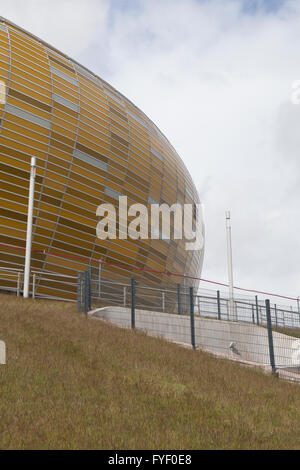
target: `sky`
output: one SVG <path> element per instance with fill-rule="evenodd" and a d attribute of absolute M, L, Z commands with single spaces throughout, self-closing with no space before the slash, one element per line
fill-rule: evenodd
<path fill-rule="evenodd" d="M 0 0 L 0 14 L 38 36 L 90 69 L 114 86 L 145 112 L 164 133 L 176 149 L 192 175 L 203 205 L 206 240 L 202 277 L 221 282 L 227 282 L 225 211 L 231 210 L 234 277 L 234 285 L 242 287 L 272 292 L 295 297 L 300 296 L 300 222 L 299 213 L 300 191 L 300 105 L 292 102 L 292 84 L 300 78 L 300 0 L 84 0 L 4 0 Z"/>

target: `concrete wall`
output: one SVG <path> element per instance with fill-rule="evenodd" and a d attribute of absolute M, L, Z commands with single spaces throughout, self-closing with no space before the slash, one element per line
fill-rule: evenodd
<path fill-rule="evenodd" d="M 195 333 L 196 345 L 209 351 L 223 354 L 233 358 L 270 365 L 267 328 L 251 324 L 195 317 Z M 141 310 L 136 310 L 135 315 L 136 328 L 165 338 L 172 341 L 191 344 L 190 320 L 189 316 Z M 300 366 L 300 353 L 297 355 L 297 346 L 300 352 L 300 340 L 273 331 L 275 361 L 276 367 Z M 102 318 L 119 325 L 127 327 L 131 327 L 131 309 L 119 307 L 105 307 L 91 312 L 92 316 Z"/>

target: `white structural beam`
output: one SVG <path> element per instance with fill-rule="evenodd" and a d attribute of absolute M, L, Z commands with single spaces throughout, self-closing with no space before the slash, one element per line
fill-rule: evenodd
<path fill-rule="evenodd" d="M 33 210 L 34 208 L 34 188 L 35 184 L 36 164 L 36 158 L 32 156 L 31 161 L 30 183 L 29 188 L 28 209 L 27 220 L 27 226 L 26 245 L 25 262 L 24 277 L 24 281 L 23 298 L 29 298 L 30 280 L 30 273 L 31 257 L 32 235 Z"/>
<path fill-rule="evenodd" d="M 231 320 L 236 321 L 237 319 L 236 311 L 235 306 L 234 299 L 233 276 L 232 252 L 231 232 L 230 211 L 226 211 L 226 226 L 227 248 L 227 253 L 228 273 L 229 295 L 229 316 Z"/>

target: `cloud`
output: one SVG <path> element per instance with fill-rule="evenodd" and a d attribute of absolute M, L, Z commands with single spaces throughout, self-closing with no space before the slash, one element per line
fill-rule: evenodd
<path fill-rule="evenodd" d="M 41 0 L 13 0 L 9 2 L 2 0 L 0 1 L 1 11 L 1 15 L 27 30 L 31 32 L 60 50 L 67 54 L 77 56 L 81 54 L 90 44 L 96 34 L 99 36 L 99 32 L 101 29 L 101 24 L 106 24 L 109 6 L 108 0 Z"/>
<path fill-rule="evenodd" d="M 291 162 L 298 163 L 300 107 L 290 104 L 291 83 L 300 76 L 299 65 L 296 60 L 300 35 L 300 12 L 298 2 L 285 2 L 268 12 L 261 5 L 249 14 L 245 12 L 244 3 L 236 1 L 225 2 L 219 1 L 202 2 L 192 1 L 166 0 L 162 2 L 139 2 L 135 12 L 115 11 L 109 38 L 110 59 L 114 67 L 107 79 L 144 110 L 157 123 L 177 149 L 192 174 L 205 206 L 206 248 L 203 276 L 226 281 L 225 209 L 231 209 L 233 228 L 235 279 L 237 285 L 277 291 L 295 296 L 300 289 L 300 276 L 297 262 L 300 246 L 297 235 L 300 225 L 297 220 L 299 195 L 295 187 L 295 168 Z"/>
<path fill-rule="evenodd" d="M 299 121 L 300 105 L 293 105 L 290 100 L 292 82 L 300 78 L 299 52 L 300 36 L 300 5 L 298 1 L 256 2 L 232 0 L 184 0 L 137 0 L 130 2 L 119 1 L 27 1 L 25 9 L 24 1 L 3 2 L 2 13 L 71 55 L 115 86 L 136 104 L 159 126 L 178 151 L 191 173 L 204 203 L 206 231 L 206 248 L 203 277 L 223 281 L 227 280 L 225 226 L 225 210 L 230 209 L 232 214 L 233 252 L 235 284 L 297 296 L 300 292 L 299 253 L 300 249 L 299 233 Z"/>

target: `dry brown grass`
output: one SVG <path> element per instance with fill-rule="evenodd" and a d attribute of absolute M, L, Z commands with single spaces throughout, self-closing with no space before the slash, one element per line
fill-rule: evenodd
<path fill-rule="evenodd" d="M 98 320 L 87 319 L 75 311 L 75 306 L 70 304 L 17 299 L 11 296 L 0 295 L 1 308 L 0 321 L 0 338 L 7 344 L 7 365 L 0 366 L 0 449 L 51 449 L 55 448 L 74 449 L 92 448 L 107 449 L 243 449 L 300 448 L 300 386 L 287 383 L 231 362 L 214 358 L 200 352 L 195 352 L 144 334 L 117 328 Z"/>
<path fill-rule="evenodd" d="M 276 331 L 280 333 L 295 337 L 300 338 L 300 328 L 284 327 L 277 327 L 277 328 L 273 326 L 273 331 Z"/>

